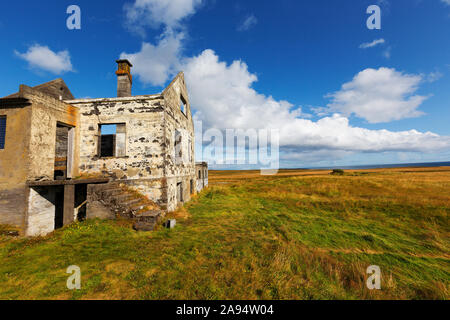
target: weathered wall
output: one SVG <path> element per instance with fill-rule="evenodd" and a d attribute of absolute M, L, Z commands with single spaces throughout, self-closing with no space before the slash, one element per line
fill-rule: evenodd
<path fill-rule="evenodd" d="M 116 96 L 121 97 L 128 97 L 132 96 L 132 84 L 128 74 L 120 74 L 122 75 L 118 75 L 118 87 L 117 89 L 118 95 Z"/>
<path fill-rule="evenodd" d="M 86 219 L 92 219 L 96 218 L 103 219 L 112 219 L 115 217 L 115 213 L 110 210 L 110 209 L 101 202 L 102 200 L 101 192 L 103 191 L 102 186 L 94 185 L 87 185 L 87 198 L 86 215 Z"/>
<path fill-rule="evenodd" d="M 102 99 L 91 99 L 66 101 L 80 109 L 80 156 L 79 169 L 81 175 L 98 176 L 104 176 L 123 181 L 136 190 L 170 211 L 177 209 L 177 183 L 183 182 L 183 201 L 189 201 L 191 190 L 190 185 L 192 180 L 194 193 L 196 184 L 195 175 L 194 142 L 194 131 L 188 96 L 183 74 L 181 72 L 161 95 L 142 96 Z M 124 156 L 102 158 L 99 154 L 99 128 L 100 124 L 125 124 L 126 139 Z M 181 159 L 177 159 L 175 152 L 175 135 L 177 131 L 181 132 L 181 142 L 180 147 Z M 180 109 L 182 97 L 186 107 L 185 114 Z"/>
<path fill-rule="evenodd" d="M 146 179 L 128 180 L 123 182 L 127 184 L 128 188 L 129 187 L 139 192 L 160 206 L 162 210 L 167 210 L 167 179 L 163 178 L 155 178 L 153 179 Z"/>
<path fill-rule="evenodd" d="M 104 99 L 78 100 L 69 102 L 80 108 L 81 119 L 80 134 L 81 143 L 79 169 L 81 175 L 106 176 L 125 181 L 131 186 L 159 204 L 164 204 L 166 190 L 164 175 L 165 142 L 164 137 L 164 102 L 161 95 Z M 103 158 L 99 157 L 98 143 L 99 129 L 99 124 L 121 124 L 125 123 L 125 152 L 123 156 Z"/>
<path fill-rule="evenodd" d="M 49 82 L 33 87 L 34 90 L 37 90 L 42 92 L 58 100 L 74 99 L 74 98 L 72 94 L 67 86 L 63 80 L 63 79 L 59 78 Z"/>
<path fill-rule="evenodd" d="M 25 86 L 21 86 L 21 91 L 24 97 L 28 98 L 32 103 L 32 112 L 30 148 L 30 163 L 27 180 L 33 181 L 36 180 L 54 180 L 54 173 L 56 146 L 56 130 L 58 122 L 75 128 L 74 154 L 72 176 L 75 177 L 79 174 L 78 171 L 79 152 L 78 148 L 79 144 L 78 136 L 79 128 L 79 112 L 77 108 Z"/>
<path fill-rule="evenodd" d="M 5 149 L 0 150 L 0 224 L 10 224 L 21 228 L 23 233 L 41 234 L 40 229 L 44 228 L 42 232 L 46 232 L 45 227 L 41 226 L 39 217 L 34 214 L 28 215 L 28 209 L 35 207 L 28 204 L 30 192 L 26 184 L 27 181 L 40 180 L 53 180 L 54 172 L 56 145 L 56 129 L 57 121 L 72 126 L 77 126 L 79 119 L 78 109 L 45 94 L 40 91 L 21 85 L 17 97 L 28 99 L 29 103 L 24 106 L 17 106 L 9 108 L 0 107 L 0 115 L 7 115 Z M 79 143 L 75 132 L 74 151 L 74 168 L 72 175 L 77 175 L 78 152 L 77 147 Z M 27 230 L 27 225 L 31 226 L 35 224 L 39 230 Z M 31 199 L 35 199 L 34 195 Z"/>
<path fill-rule="evenodd" d="M 196 175 L 197 181 L 196 188 L 197 192 L 201 192 L 202 190 L 208 186 L 208 167 L 206 163 L 197 163 L 196 166 Z"/>
<path fill-rule="evenodd" d="M 46 187 L 44 188 L 30 188 L 28 200 L 28 214 L 26 234 L 28 236 L 36 236 L 45 235 L 53 231 L 55 226 L 55 212 L 56 190 L 53 188 Z"/>
<path fill-rule="evenodd" d="M 192 180 L 195 187 L 196 182 L 195 169 L 195 158 L 194 147 L 195 143 L 194 136 L 194 128 L 188 94 L 184 79 L 183 73 L 180 73 L 172 82 L 163 93 L 165 104 L 165 136 L 167 148 L 166 161 L 167 193 L 167 205 L 168 211 L 172 211 L 176 209 L 177 205 L 177 184 L 181 182 L 183 187 L 183 202 L 190 201 L 190 181 Z M 181 146 L 176 146 L 175 143 L 177 132 L 181 133 Z M 183 113 L 180 107 L 183 101 L 187 112 Z"/>
<path fill-rule="evenodd" d="M 185 202 L 190 200 L 191 193 L 195 193 L 198 186 L 195 169 L 194 130 L 189 98 L 184 80 L 184 76 L 181 72 L 162 94 L 155 95 L 104 99 L 93 99 L 62 101 L 49 96 L 38 90 L 22 85 L 17 97 L 29 99 L 32 105 L 21 108 L 0 109 L 0 115 L 7 115 L 7 125 L 6 148 L 0 151 L 0 223 L 8 223 L 22 227 L 30 235 L 44 234 L 53 231 L 55 219 L 55 193 L 49 190 L 46 196 L 44 190 L 36 188 L 28 189 L 25 181 L 54 180 L 55 153 L 65 155 L 66 151 L 56 145 L 57 122 L 74 128 L 74 152 L 72 177 L 85 176 L 102 176 L 120 180 L 157 203 L 165 210 L 172 211 L 178 207 L 180 198 Z M 99 124 L 125 124 L 124 135 L 120 136 L 120 144 L 125 146 L 125 151 L 117 157 L 102 158 L 99 154 Z M 178 186 L 181 182 L 182 194 L 181 198 Z M 185 112 L 180 107 L 183 103 Z"/>
<path fill-rule="evenodd" d="M 25 220 L 27 197 L 27 189 L 25 184 L 29 163 L 29 150 L 31 111 L 31 106 L 18 106 L 14 108 L 0 108 L 0 115 L 7 115 L 6 126 L 5 148 L 0 150 L 0 224 L 7 224 L 19 227 L 23 230 L 25 224 Z"/>

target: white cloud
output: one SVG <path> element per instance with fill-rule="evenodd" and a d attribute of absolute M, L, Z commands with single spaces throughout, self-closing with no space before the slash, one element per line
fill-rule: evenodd
<path fill-rule="evenodd" d="M 190 95 L 190 102 L 197 112 L 195 118 L 203 122 L 204 128 L 228 129 L 280 129 L 280 146 L 287 151 L 284 157 L 300 157 L 306 159 L 318 157 L 325 152 L 331 156 L 340 157 L 351 152 L 384 152 L 388 151 L 405 152 L 430 152 L 450 147 L 450 139 L 430 132 L 423 133 L 415 130 L 396 132 L 385 130 L 372 130 L 351 126 L 347 117 L 337 114 L 314 121 L 304 118 L 301 110 L 287 101 L 275 99 L 258 92 L 251 87 L 258 79 L 256 75 L 249 72 L 247 66 L 244 62 L 237 60 L 229 64 L 220 60 L 215 52 L 209 49 L 196 56 L 175 62 L 185 73 Z M 379 70 L 367 69 L 358 74 L 352 82 L 345 84 L 340 92 L 333 94 L 334 102 L 345 103 L 344 107 L 353 106 L 352 97 L 384 111 L 373 112 L 369 107 L 367 112 L 376 119 L 385 117 L 418 116 L 419 112 L 414 110 L 425 98 L 418 95 L 402 101 L 405 94 L 412 93 L 422 78 L 418 76 L 405 75 L 392 69 L 380 68 Z M 156 83 L 151 77 L 144 77 L 148 63 L 152 64 L 152 50 L 144 51 L 129 56 L 133 64 L 137 65 L 134 71 L 141 75 L 140 79 L 146 83 Z M 136 64 L 132 56 L 140 57 L 146 63 Z M 175 70 L 172 60 L 163 70 Z M 399 105 L 406 108 L 407 112 L 400 110 Z M 389 107 L 396 109 L 397 113 L 390 111 Z M 146 57 L 145 52 L 150 52 L 150 56 Z M 175 75 L 168 73 L 164 75 Z"/>
<path fill-rule="evenodd" d="M 418 88 L 419 83 L 423 80 L 422 76 L 405 74 L 392 69 L 387 68 L 371 69 L 370 68 L 362 71 L 355 76 L 352 81 L 344 84 L 340 90 L 327 96 L 333 100 L 328 106 L 331 111 L 338 112 L 348 116 L 352 114 L 365 119 L 371 123 L 389 122 L 390 121 L 421 116 L 423 113 L 417 109 L 427 97 L 418 95 L 413 95 Z"/>
<path fill-rule="evenodd" d="M 415 130 L 396 132 L 385 130 L 371 130 L 352 126 L 344 113 L 350 114 L 354 113 L 368 119 L 371 123 L 421 115 L 417 108 L 426 98 L 418 95 L 412 96 L 423 77 L 404 74 L 391 69 L 381 68 L 377 70 L 367 69 L 358 74 L 352 81 L 344 85 L 340 91 L 329 96 L 334 100 L 327 108 L 316 108 L 317 112 L 330 111 L 341 112 L 313 121 L 305 116 L 300 108 L 285 100 L 277 100 L 272 97 L 258 92 L 253 88 L 253 84 L 258 81 L 258 77 L 249 71 L 246 62 L 236 60 L 229 64 L 221 60 L 213 50 L 208 49 L 193 57 L 182 57 L 184 34 L 166 31 L 156 45 L 144 42 L 140 51 L 132 54 L 123 53 L 121 58 L 128 58 L 134 65 L 133 71 L 144 84 L 163 85 L 180 70 L 184 70 L 192 107 L 196 110 L 195 118 L 202 121 L 204 129 L 215 128 L 220 130 L 227 129 L 279 129 L 282 160 L 295 161 L 302 159 L 306 161 L 316 161 L 325 157 L 330 160 L 350 155 L 356 152 L 370 153 L 389 152 L 430 152 L 450 148 L 450 137 L 443 137 L 430 132 L 421 133 Z M 161 18 L 159 23 L 166 23 Z M 166 30 L 171 28 L 167 23 Z"/>
<path fill-rule="evenodd" d="M 450 5 L 450 0 L 441 0 L 441 2 L 445 4 Z"/>
<path fill-rule="evenodd" d="M 252 14 L 248 16 L 247 16 L 243 22 L 238 26 L 237 30 L 240 31 L 246 31 L 248 30 L 257 24 L 258 22 L 257 18 Z"/>
<path fill-rule="evenodd" d="M 31 46 L 26 53 L 21 53 L 15 50 L 15 54 L 29 63 L 30 67 L 35 68 L 46 71 L 56 74 L 61 74 L 65 72 L 73 71 L 72 65 L 69 52 L 66 50 L 58 52 L 54 52 L 47 46 L 43 46 L 36 44 Z"/>
<path fill-rule="evenodd" d="M 385 40 L 383 39 L 379 39 L 375 40 L 369 43 L 364 43 L 359 46 L 359 48 L 363 49 L 370 48 L 374 47 L 380 44 L 384 44 L 385 42 Z"/>
<path fill-rule="evenodd" d="M 384 50 L 382 54 L 382 56 L 386 58 L 386 59 L 390 59 L 391 57 L 392 48 L 390 46 Z"/>
<path fill-rule="evenodd" d="M 145 27 L 159 28 L 160 26 L 164 26 L 169 29 L 174 29 L 179 27 L 183 19 L 195 13 L 196 9 L 201 5 L 202 0 L 135 0 L 134 4 L 127 3 L 124 8 L 126 13 L 127 25 L 130 29 L 145 35 Z"/>
<path fill-rule="evenodd" d="M 246 64 L 241 61 L 235 61 L 228 65 L 224 62 L 220 61 L 218 56 L 211 50 L 205 50 L 201 55 L 186 60 L 184 66 L 187 82 L 191 96 L 191 103 L 197 110 L 196 118 L 203 121 L 204 125 L 220 129 L 233 128 L 271 128 L 280 129 L 280 145 L 294 153 L 300 153 L 324 150 L 330 150 L 337 154 L 356 151 L 369 152 L 394 151 L 423 151 L 434 150 L 450 146 L 450 138 L 439 136 L 430 132 L 422 133 L 415 130 L 400 132 L 393 132 L 385 130 L 370 130 L 351 126 L 347 118 L 338 114 L 323 118 L 315 122 L 308 119 L 301 118 L 301 111 L 297 110 L 292 111 L 293 105 L 286 101 L 277 101 L 270 96 L 266 96 L 257 92 L 252 88 L 252 84 L 257 81 L 257 77 L 249 72 Z"/>
<path fill-rule="evenodd" d="M 434 71 L 436 72 L 432 72 L 425 76 L 425 81 L 432 83 L 436 81 L 437 81 L 443 77 L 443 74 L 438 71 Z"/>
<path fill-rule="evenodd" d="M 184 37 L 183 33 L 167 33 L 159 40 L 158 44 L 154 45 L 143 41 L 141 49 L 139 52 L 132 54 L 122 53 L 120 57 L 132 61 L 133 67 L 133 73 L 137 75 L 143 83 L 150 84 L 157 86 L 163 86 L 169 78 L 171 76 L 177 72 L 179 65 L 179 61 L 182 47 L 181 46 L 181 42 Z"/>

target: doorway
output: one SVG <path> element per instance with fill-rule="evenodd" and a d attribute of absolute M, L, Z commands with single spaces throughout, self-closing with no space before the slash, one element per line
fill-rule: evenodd
<path fill-rule="evenodd" d="M 182 203 L 184 201 L 183 198 L 183 191 L 182 182 L 178 183 L 177 184 L 177 199 L 178 203 Z"/>
<path fill-rule="evenodd" d="M 55 180 L 64 180 L 72 178 L 72 173 L 74 149 L 74 128 L 67 125 L 61 123 L 57 123 L 56 131 L 55 152 L 54 179 Z"/>

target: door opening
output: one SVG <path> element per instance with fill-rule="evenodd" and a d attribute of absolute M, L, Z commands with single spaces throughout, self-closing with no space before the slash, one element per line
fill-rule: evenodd
<path fill-rule="evenodd" d="M 64 180 L 72 178 L 73 157 L 74 153 L 74 128 L 57 122 L 56 135 L 55 154 L 54 177 L 55 180 Z"/>
<path fill-rule="evenodd" d="M 180 183 L 177 183 L 177 197 L 178 203 L 182 203 L 184 201 L 183 198 L 183 189 L 181 181 Z"/>

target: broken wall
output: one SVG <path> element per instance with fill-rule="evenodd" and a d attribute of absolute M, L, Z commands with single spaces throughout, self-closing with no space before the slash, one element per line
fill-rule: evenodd
<path fill-rule="evenodd" d="M 56 144 L 57 122 L 69 126 L 74 127 L 73 162 L 71 176 L 76 177 L 78 174 L 78 167 L 79 143 L 78 139 L 79 123 L 79 113 L 77 108 L 48 96 L 38 91 L 26 86 L 21 86 L 21 92 L 25 98 L 28 98 L 32 103 L 30 150 L 30 162 L 27 179 L 30 181 L 53 180 L 54 176 L 56 148 Z"/>
<path fill-rule="evenodd" d="M 27 188 L 25 183 L 27 178 L 29 163 L 29 148 L 30 134 L 31 112 L 31 106 L 23 104 L 9 107 L 0 107 L 0 116 L 6 116 L 6 127 L 5 144 L 4 149 L 0 149 L 0 224 L 5 224 L 15 226 L 24 230 L 27 198 Z"/>
<path fill-rule="evenodd" d="M 196 174 L 197 182 L 196 186 L 197 192 L 201 192 L 202 190 L 208 186 L 208 166 L 206 162 L 201 162 L 203 163 L 197 163 L 196 166 Z"/>
<path fill-rule="evenodd" d="M 180 188 L 176 186 L 181 183 L 182 196 L 183 202 L 189 201 L 191 197 L 191 180 L 194 187 L 196 182 L 194 144 L 195 146 L 194 128 L 188 94 L 184 79 L 183 73 L 180 73 L 172 82 L 163 93 L 166 109 L 165 134 L 165 138 L 167 142 L 166 171 L 167 183 L 167 207 L 168 211 L 172 211 L 176 209 L 178 205 L 179 193 Z M 182 111 L 184 105 L 185 112 Z"/>
<path fill-rule="evenodd" d="M 165 153 L 166 149 L 164 135 L 165 126 L 164 101 L 160 95 L 103 99 L 75 100 L 69 102 L 80 108 L 81 119 L 80 134 L 80 156 L 79 169 L 81 175 L 110 177 L 114 179 L 121 180 L 159 204 L 164 206 L 166 201 L 165 168 Z M 116 143 L 121 148 L 117 155 L 112 157 L 101 157 L 99 145 L 101 141 L 99 129 L 100 124 L 126 124 L 122 127 L 117 126 Z"/>
<path fill-rule="evenodd" d="M 43 236 L 55 230 L 55 219 L 56 209 L 55 205 L 57 198 L 56 193 L 56 189 L 47 187 L 41 188 L 37 187 L 35 188 L 30 188 L 28 200 L 28 208 L 26 232 L 26 236 Z"/>

